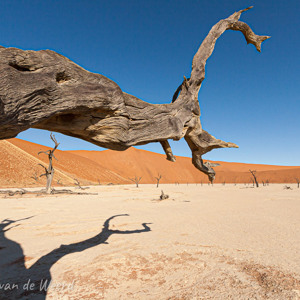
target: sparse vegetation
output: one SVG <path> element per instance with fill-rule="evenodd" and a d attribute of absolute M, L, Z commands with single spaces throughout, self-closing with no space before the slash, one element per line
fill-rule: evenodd
<path fill-rule="evenodd" d="M 139 187 L 139 183 L 142 178 L 143 177 L 139 177 L 135 176 L 134 178 L 130 178 L 128 179 L 135 183 L 137 188 Z"/>

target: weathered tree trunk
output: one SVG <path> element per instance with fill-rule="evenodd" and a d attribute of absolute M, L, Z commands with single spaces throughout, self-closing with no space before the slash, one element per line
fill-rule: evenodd
<path fill-rule="evenodd" d="M 50 172 L 52 173 L 48 173 L 47 176 L 46 191 L 47 194 L 50 194 L 51 192 L 51 187 L 54 174 L 54 169 Z"/>
<path fill-rule="evenodd" d="M 157 182 L 157 189 L 159 187 L 159 183 L 162 177 L 161 173 L 160 175 L 159 173 L 157 177 L 155 177 Z"/>
<path fill-rule="evenodd" d="M 254 179 L 257 189 L 259 186 L 256 176 L 256 170 L 253 170 L 253 171 L 249 169 L 249 171 L 252 175 Z M 254 186 L 254 181 L 253 184 Z"/>
<path fill-rule="evenodd" d="M 55 144 L 54 148 L 52 150 L 42 151 L 38 153 L 38 155 L 42 153 L 46 154 L 47 155 L 49 160 L 49 164 L 48 168 L 47 168 L 41 164 L 38 165 L 40 165 L 45 169 L 45 173 L 39 176 L 46 176 L 47 181 L 46 186 L 46 193 L 49 194 L 51 193 L 51 186 L 54 175 L 54 170 L 52 161 L 53 157 L 56 159 L 55 155 L 54 157 L 54 152 L 57 148 L 59 144 L 56 140 L 54 136 L 51 132 L 50 137 L 51 139 Z"/>
<path fill-rule="evenodd" d="M 239 21 L 240 15 L 251 7 L 235 13 L 213 26 L 193 58 L 191 75 L 189 79 L 184 78 L 183 82 L 175 92 L 172 103 L 155 105 L 147 103 L 133 96 L 123 92 L 118 85 L 109 79 L 101 75 L 88 72 L 65 57 L 50 50 L 32 51 L 24 51 L 19 49 L 0 47 L 0 139 L 6 139 L 14 137 L 20 132 L 30 128 L 36 128 L 54 131 L 86 140 L 99 146 L 115 150 L 125 150 L 131 146 L 157 142 L 161 143 L 169 160 L 175 160 L 167 139 L 179 140 L 184 137 L 192 152 L 192 161 L 195 167 L 209 176 L 210 181 L 214 179 L 215 173 L 213 169 L 203 163 L 202 155 L 216 148 L 233 147 L 238 146 L 217 139 L 202 129 L 200 118 L 200 109 L 198 99 L 198 93 L 205 76 L 205 63 L 212 53 L 217 39 L 227 30 L 241 31 L 244 35 L 247 43 L 252 43 L 260 52 L 262 42 L 269 37 L 256 35 L 247 24 Z"/>

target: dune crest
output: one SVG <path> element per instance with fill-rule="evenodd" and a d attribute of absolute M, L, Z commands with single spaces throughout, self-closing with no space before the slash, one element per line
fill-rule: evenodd
<path fill-rule="evenodd" d="M 142 176 L 141 183 L 156 183 L 155 177 L 159 174 L 163 175 L 160 183 L 208 183 L 208 177 L 195 169 L 191 163 L 191 158 L 185 157 L 177 157 L 177 162 L 171 162 L 165 159 L 165 155 L 132 148 L 125 151 L 114 151 L 110 150 L 100 151 L 88 151 L 84 150 L 72 151 L 62 151 L 57 149 L 56 156 L 58 160 L 53 163 L 56 170 L 53 183 L 57 186 L 61 184 L 68 185 L 73 185 L 75 177 L 83 184 L 110 184 L 126 184 L 133 183 L 128 179 L 136 176 Z M 36 182 L 32 177 L 36 174 L 42 174 L 42 169 L 37 163 L 42 163 L 47 164 L 47 158 L 44 156 L 38 156 L 38 152 L 47 150 L 49 147 L 44 146 L 15 138 L 12 139 L 0 141 L 0 158 L 2 163 L 0 167 L 0 187 L 16 187 L 43 186 L 45 183 L 45 178 L 40 178 Z M 251 183 L 251 176 L 249 169 L 257 170 L 258 179 L 260 183 L 267 180 L 271 183 L 295 183 L 295 177 L 300 178 L 300 167 L 294 166 L 283 166 L 265 165 L 224 162 L 216 162 L 220 164 L 216 169 L 217 173 L 215 183 Z"/>

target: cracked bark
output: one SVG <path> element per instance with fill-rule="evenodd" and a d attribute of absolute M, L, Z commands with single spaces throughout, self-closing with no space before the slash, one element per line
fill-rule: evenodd
<path fill-rule="evenodd" d="M 172 103 L 155 105 L 144 102 L 136 97 L 123 92 L 117 84 L 102 75 L 88 72 L 65 57 L 53 51 L 48 50 L 34 51 L 24 51 L 19 49 L 0 47 L 0 139 L 6 139 L 14 137 L 20 132 L 30 128 L 37 128 L 58 132 L 85 140 L 105 148 L 121 151 L 135 145 L 141 145 L 153 142 L 160 142 L 164 149 L 169 160 L 175 161 L 168 139 L 178 140 L 184 137 L 192 152 L 192 161 L 196 168 L 208 175 L 210 180 L 214 179 L 215 173 L 212 167 L 203 163 L 202 155 L 216 148 L 238 147 L 234 144 L 221 141 L 202 129 L 200 118 L 200 109 L 198 99 L 198 93 L 205 76 L 205 63 L 212 53 L 217 39 L 227 30 L 241 31 L 244 35 L 247 42 L 253 44 L 259 52 L 262 42 L 269 37 L 256 35 L 247 24 L 239 21 L 240 15 L 251 7 L 235 13 L 214 25 L 202 43 L 193 59 L 190 78 L 184 80 L 173 96 Z"/>

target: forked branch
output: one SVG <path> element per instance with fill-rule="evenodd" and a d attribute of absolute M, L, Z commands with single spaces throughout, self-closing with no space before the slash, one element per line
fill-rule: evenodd
<path fill-rule="evenodd" d="M 162 177 L 161 173 L 160 175 L 159 173 L 157 177 L 155 177 L 155 178 L 157 182 L 157 189 L 159 187 L 159 183 Z"/>

